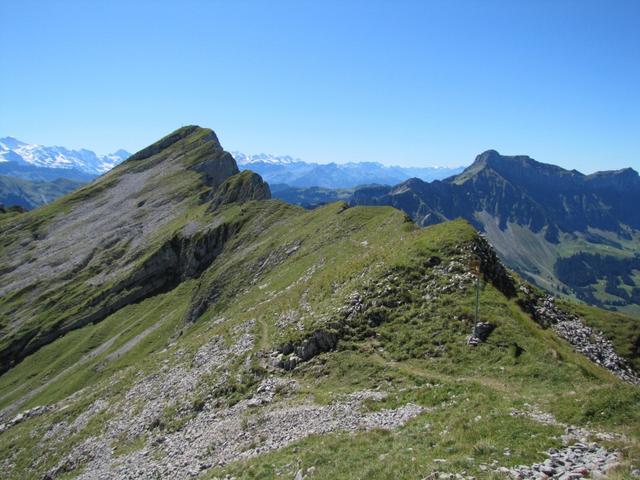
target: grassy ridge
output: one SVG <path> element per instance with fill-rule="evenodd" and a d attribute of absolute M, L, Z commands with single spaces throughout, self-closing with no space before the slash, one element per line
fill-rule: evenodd
<path fill-rule="evenodd" d="M 202 276 L 166 294 L 124 308 L 98 324 L 86 326 L 53 342 L 0 378 L 0 403 L 4 408 L 34 389 L 41 387 L 21 408 L 57 402 L 80 390 L 64 414 L 55 412 L 28 421 L 0 436 L 0 456 L 10 455 L 18 445 L 17 463 L 26 469 L 39 447 L 29 436 L 57 419 L 73 418 L 98 397 L 115 404 L 138 377 L 155 373 L 161 364 L 176 362 L 173 352 L 181 349 L 187 359 L 215 333 L 229 334 L 234 326 L 255 319 L 256 352 L 270 350 L 340 318 L 338 312 L 354 291 L 363 292 L 397 275 L 390 299 L 403 300 L 379 327 L 363 327 L 369 334 L 348 336 L 341 341 L 336 352 L 323 354 L 289 373 L 280 373 L 298 381 L 302 388 L 295 396 L 300 401 L 331 402 L 354 390 L 380 388 L 390 394 L 386 401 L 366 405 L 369 409 L 392 408 L 410 401 L 431 409 L 396 432 L 340 433 L 310 437 L 289 447 L 247 461 L 212 470 L 208 476 L 229 474 L 242 478 L 271 478 L 276 474 L 315 466 L 315 478 L 420 478 L 433 470 L 458 472 L 464 470 L 486 479 L 478 465 L 497 459 L 506 466 L 541 460 L 539 452 L 558 445 L 560 429 L 510 415 L 510 410 L 532 402 L 564 421 L 621 432 L 640 439 L 640 397 L 637 388 L 625 386 L 605 371 L 575 353 L 550 331 L 541 328 L 490 284 L 482 285 L 480 317 L 499 326 L 485 344 L 473 349 L 465 344 L 472 324 L 474 295 L 472 287 L 456 288 L 424 301 L 419 279 L 429 275 L 423 261 L 437 254 L 445 265 L 459 257 L 462 247 L 477 235 L 467 223 L 459 220 L 419 230 L 395 209 L 370 207 L 345 208 L 340 202 L 309 212 L 274 201 L 228 206 L 219 213 L 227 220 L 243 218 L 243 228 Z M 48 452 L 43 467 L 54 465 L 71 446 L 104 430 L 107 418 L 97 415 L 87 429 L 71 439 L 69 448 Z M 215 300 L 194 324 L 184 324 L 184 314 L 194 300 L 215 291 Z M 248 378 L 228 394 L 237 399 L 250 394 L 257 380 Z M 283 328 L 278 322 L 288 311 L 297 321 Z M 185 423 L 178 412 L 167 413 L 178 429 Z M 127 449 L 144 448 L 146 439 L 138 436 Z M 625 451 L 629 459 L 638 454 L 638 449 Z M 448 459 L 444 465 L 433 461 L 440 458 Z M 502 455 L 507 446 L 512 455 Z"/>
<path fill-rule="evenodd" d="M 87 262 L 60 282 L 38 283 L 9 293 L 0 299 L 0 326 L 4 337 L 64 324 L 119 282 L 155 266 L 172 265 L 175 283 L 113 310 L 100 319 L 60 335 L 0 376 L 0 409 L 15 412 L 40 405 L 55 405 L 55 409 L 17 424 L 0 435 L 0 463 L 9 478 L 39 478 L 86 442 L 100 438 L 117 458 L 144 449 L 160 460 L 163 451 L 157 438 L 183 430 L 206 406 L 223 410 L 253 395 L 261 381 L 271 375 L 295 381 L 300 388 L 266 408 L 284 408 L 293 403 L 332 404 L 351 392 L 368 389 L 387 392 L 385 400 L 365 402 L 363 408 L 372 411 L 403 406 L 410 402 L 425 407 L 423 413 L 397 430 L 314 435 L 279 450 L 224 466 L 214 466 L 205 476 L 233 475 L 239 478 L 272 478 L 279 474 L 292 477 L 298 469 L 316 468 L 313 478 L 422 478 L 434 470 L 465 471 L 479 478 L 491 477 L 479 465 L 497 460 L 503 466 L 541 461 L 541 451 L 559 446 L 562 428 L 510 414 L 531 404 L 565 422 L 626 434 L 629 441 L 607 444 L 621 449 L 626 463 L 621 470 L 628 472 L 635 458 L 640 458 L 640 392 L 573 351 L 570 345 L 536 323 L 489 280 L 481 284 L 480 318 L 497 326 L 487 341 L 474 348 L 466 344 L 474 323 L 475 285 L 470 269 L 471 249 L 481 241 L 467 221 L 457 220 L 420 229 L 401 212 L 390 207 L 353 207 L 340 201 L 309 212 L 273 199 L 210 206 L 219 172 L 207 160 L 226 158 L 211 131 L 186 126 L 131 158 L 98 181 L 44 207 L 0 221 L 4 233 L 0 252 L 8 272 L 13 259 L 8 251 L 25 251 L 25 262 L 39 262 L 38 242 L 88 205 L 99 209 L 114 191 L 122 193 L 113 209 L 133 223 L 154 225 L 143 234 L 97 246 Z M 234 345 L 244 327 L 254 340 L 248 353 L 230 359 L 224 372 L 202 374 L 188 398 L 171 398 L 163 405 L 154 427 L 105 437 L 120 414 L 137 420 L 150 398 L 130 395 L 138 383 L 173 372 L 193 372 L 199 351 L 217 337 L 227 346 Z M 637 320 L 565 303 L 612 339 L 617 349 L 637 364 Z M 267 360 L 285 344 L 300 344 L 317 331 L 330 331 L 339 339 L 335 349 L 317 355 L 288 372 Z M 98 400 L 109 405 L 59 444 L 55 440 L 55 428 L 76 422 Z M 214 249 L 217 255 L 186 275 L 191 260 L 200 259 Z M 74 478 L 90 458 L 63 471 L 61 478 Z M 15 325 L 15 312 L 32 316 L 33 322 Z M 213 232 L 223 232 L 213 245 L 205 242 Z M 248 419 L 259 421 L 259 409 L 247 411 Z M 252 176 L 247 173 L 226 182 L 233 185 Z M 144 280 L 150 283 L 166 271 L 159 269 Z M 103 273 L 111 276 L 96 284 L 93 279 Z M 123 188 L 128 180 L 135 188 Z"/>

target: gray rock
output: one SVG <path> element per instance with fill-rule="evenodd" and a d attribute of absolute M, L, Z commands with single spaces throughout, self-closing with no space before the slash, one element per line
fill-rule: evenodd
<path fill-rule="evenodd" d="M 624 381 L 635 384 L 640 384 L 640 378 L 637 373 L 633 371 L 626 360 L 617 354 L 611 341 L 600 332 L 595 331 L 584 323 L 578 316 L 565 312 L 556 306 L 554 297 L 549 295 L 534 298 L 529 290 L 523 290 L 532 297 L 521 303 L 524 308 L 528 310 L 536 321 L 546 327 L 551 327 L 557 335 L 569 342 L 575 350 L 581 353 L 595 363 L 609 370 Z"/>
<path fill-rule="evenodd" d="M 543 465 L 540 469 L 541 472 L 550 477 L 552 477 L 554 474 L 555 476 L 556 471 L 554 468 L 549 466 Z"/>

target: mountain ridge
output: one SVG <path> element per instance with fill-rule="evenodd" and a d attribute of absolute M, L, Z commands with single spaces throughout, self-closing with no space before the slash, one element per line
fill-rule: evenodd
<path fill-rule="evenodd" d="M 556 186 L 555 182 L 565 182 L 570 179 L 576 182 L 590 183 L 604 188 L 613 186 L 619 189 L 630 186 L 635 187 L 640 186 L 640 176 L 637 171 L 630 167 L 614 170 L 597 171 L 590 174 L 585 174 L 575 169 L 568 170 L 556 165 L 539 162 L 526 155 L 505 156 L 494 150 L 487 150 L 477 156 L 473 163 L 457 176 L 446 180 L 453 182 L 460 182 L 472 175 L 486 168 L 492 169 L 505 177 L 514 178 L 520 183 L 531 178 L 532 175 L 542 176 L 546 179 L 553 179 L 551 186 Z M 567 186 L 566 182 L 563 186 Z"/>
<path fill-rule="evenodd" d="M 274 184 L 285 184 L 295 188 L 309 188 L 313 187 L 334 189 L 349 188 L 370 184 L 382 184 L 391 185 L 415 176 L 428 180 L 442 179 L 462 171 L 462 167 L 403 167 L 395 165 L 389 166 L 376 162 L 361 162 L 331 163 L 323 164 L 303 161 L 289 156 L 279 156 L 263 154 L 249 155 L 239 152 L 231 152 L 238 161 L 239 166 L 253 169 L 263 177 L 268 182 Z"/>
<path fill-rule="evenodd" d="M 567 459 L 553 469 L 559 476 L 579 469 L 596 474 L 615 470 L 625 474 L 633 470 L 640 430 L 638 376 L 640 355 L 634 348 L 640 324 L 627 316 L 550 298 L 505 268 L 485 238 L 463 219 L 420 228 L 395 207 L 354 206 L 341 201 L 308 211 L 268 197 L 268 185 L 254 172 L 241 171 L 208 129 L 186 127 L 164 137 L 87 186 L 32 211 L 0 214 L 0 352 L 0 469 L 8 480 L 27 478 L 216 478 L 418 478 L 458 474 L 466 480 L 504 474 L 534 479 L 545 457 Z"/>
<path fill-rule="evenodd" d="M 50 225 L 27 239 L 27 250 L 38 252 L 36 261 L 25 262 L 19 254 L 26 247 L 14 248 L 15 258 L 4 256 L 2 296 L 10 297 L 13 292 L 48 279 L 49 285 L 46 291 L 34 289 L 34 296 L 41 295 L 40 308 L 48 303 L 44 298 L 55 299 L 59 303 L 60 315 L 53 328 L 37 316 L 38 307 L 29 307 L 31 322 L 26 330 L 21 333 L 5 321 L 20 314 L 20 310 L 0 309 L 5 318 L 0 339 L 0 363 L 3 371 L 63 333 L 102 319 L 114 310 L 170 287 L 177 279 L 197 274 L 201 267 L 197 263 L 210 261 L 210 253 L 199 252 L 196 264 L 189 262 L 183 266 L 185 251 L 194 248 L 199 251 L 224 232 L 214 228 L 203 237 L 192 238 L 189 234 L 177 232 L 169 238 L 159 240 L 158 251 L 143 256 L 141 239 L 151 237 L 184 209 L 186 195 L 199 191 L 197 203 L 204 206 L 228 179 L 240 173 L 232 156 L 222 149 L 213 131 L 189 125 L 177 130 L 134 155 L 92 183 L 52 203 L 21 216 L 13 227 L 6 232 L 4 246 L 12 242 L 14 234 L 21 235 L 20 226 L 33 221 Z M 252 176 L 247 184 L 253 188 L 240 188 L 233 192 L 231 200 L 237 202 L 249 201 L 254 195 L 262 199 L 271 197 L 268 186 Z M 68 294 L 66 285 L 77 276 L 94 286 L 95 293 L 79 307 L 74 296 Z M 107 256 L 115 248 L 121 251 L 118 258 L 96 270 L 86 270 L 96 256 Z M 56 218 L 64 218 L 64 210 L 73 206 L 79 211 L 78 218 L 51 223 Z M 48 266 L 54 257 L 71 255 L 73 260 L 52 268 Z M 141 181 L 157 185 L 158 189 L 137 190 Z M 106 249 L 100 246 L 101 235 L 111 238 Z M 53 255 L 45 253 L 57 241 L 58 247 Z M 223 196 L 215 206 L 219 206 L 230 200 Z M 62 240 L 58 236 L 63 231 L 72 231 Z M 82 225 L 89 221 L 94 227 L 89 231 Z M 99 211 L 103 217 L 99 221 L 94 220 Z M 19 325 L 24 331 L 25 323 Z"/>
<path fill-rule="evenodd" d="M 631 168 L 614 171 L 597 172 L 589 175 L 536 161 L 528 156 L 503 156 L 494 150 L 489 150 L 477 156 L 475 162 L 457 176 L 429 183 L 416 179 L 411 179 L 392 187 L 371 187 L 356 189 L 350 201 L 353 205 L 391 205 L 402 209 L 422 226 L 462 217 L 487 234 L 507 264 L 545 288 L 558 293 L 571 293 L 590 302 L 603 305 L 609 302 L 611 307 L 633 303 L 618 287 L 622 279 L 610 277 L 608 291 L 599 293 L 601 300 L 596 300 L 596 286 L 585 289 L 559 282 L 554 262 L 585 249 L 596 253 L 632 256 L 639 251 L 634 244 L 640 236 L 640 211 L 635 207 L 640 201 L 640 176 Z M 640 287 L 640 278 L 632 284 L 632 288 Z M 614 298 L 619 293 L 622 297 Z"/>

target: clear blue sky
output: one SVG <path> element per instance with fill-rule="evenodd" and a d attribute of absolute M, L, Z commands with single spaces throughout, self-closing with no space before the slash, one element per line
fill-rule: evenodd
<path fill-rule="evenodd" d="M 0 0 L 0 135 L 12 135 L 29 142 L 91 148 L 103 154 L 121 147 L 134 152 L 181 125 L 195 123 L 215 129 L 226 149 L 292 155 L 311 161 L 378 161 L 389 164 L 418 165 L 457 165 L 470 163 L 477 153 L 492 147 L 506 154 L 528 154 L 539 160 L 586 172 L 630 166 L 640 170 L 640 1 L 539 0 L 535 1 L 261 1 L 58 1 Z"/>

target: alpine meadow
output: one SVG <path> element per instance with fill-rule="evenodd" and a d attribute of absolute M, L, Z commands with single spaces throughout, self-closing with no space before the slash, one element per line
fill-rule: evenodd
<path fill-rule="evenodd" d="M 295 2 L 223 1 L 93 2 L 1 2 L 0 75 L 0 480 L 200 479 L 205 480 L 517 480 L 640 479 L 640 188 L 639 161 L 640 7 L 629 0 L 510 3 L 502 0 Z"/>

